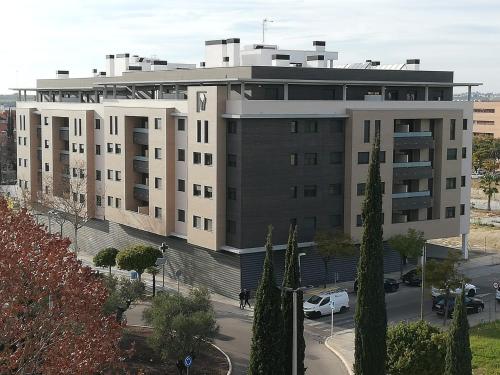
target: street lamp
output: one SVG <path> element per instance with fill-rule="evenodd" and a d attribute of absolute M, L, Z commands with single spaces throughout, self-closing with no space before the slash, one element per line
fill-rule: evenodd
<path fill-rule="evenodd" d="M 301 273 L 301 261 L 300 259 L 301 257 L 306 255 L 306 253 L 302 252 L 298 254 L 298 260 L 299 276 L 299 286 L 303 285 L 302 284 Z"/>
<path fill-rule="evenodd" d="M 426 243 L 424 243 L 422 257 L 422 262 L 421 283 L 421 297 L 420 316 L 420 320 L 423 321 L 424 314 L 423 313 L 424 298 L 425 286 L 425 275 L 426 255 Z"/>
<path fill-rule="evenodd" d="M 159 246 L 159 250 L 162 252 L 163 256 L 164 257 L 165 257 L 166 249 L 167 251 L 169 247 L 168 246 L 165 242 L 161 242 L 163 243 Z M 165 284 L 165 262 L 163 262 L 162 267 L 162 287 L 164 290 Z"/>

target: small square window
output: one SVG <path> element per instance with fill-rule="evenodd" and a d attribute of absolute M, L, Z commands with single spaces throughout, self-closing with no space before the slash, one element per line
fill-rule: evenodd
<path fill-rule="evenodd" d="M 201 189 L 201 185 L 197 184 L 193 184 L 193 195 L 196 196 L 201 196 L 202 192 Z"/>
<path fill-rule="evenodd" d="M 115 171 L 115 181 L 121 181 L 121 171 Z"/>
<path fill-rule="evenodd" d="M 365 195 L 366 183 L 358 183 L 357 186 L 357 196 L 363 196 Z"/>
<path fill-rule="evenodd" d="M 96 155 L 101 155 L 101 147 L 100 145 L 96 145 Z"/>
<path fill-rule="evenodd" d="M 379 154 L 379 159 L 380 163 L 385 163 L 386 161 L 386 152 L 384 151 L 380 151 Z"/>
<path fill-rule="evenodd" d="M 185 192 L 185 180 L 181 179 L 178 179 L 178 188 L 177 190 L 181 192 Z"/>
<path fill-rule="evenodd" d="M 461 176 L 461 187 L 465 187 L 466 185 L 466 176 Z"/>
<path fill-rule="evenodd" d="M 162 216 L 162 209 L 160 207 L 156 207 L 154 208 L 155 212 L 155 218 L 161 218 Z"/>
<path fill-rule="evenodd" d="M 457 160 L 457 149 L 455 148 L 448 148 L 447 151 L 447 160 Z"/>
<path fill-rule="evenodd" d="M 206 231 L 210 231 L 211 233 L 212 229 L 212 220 L 207 218 L 205 218 L 204 221 L 204 230 Z"/>
<path fill-rule="evenodd" d="M 462 159 L 468 158 L 467 157 L 467 149 L 466 147 L 462 147 Z"/>
<path fill-rule="evenodd" d="M 211 153 L 205 153 L 204 156 L 204 164 L 207 166 L 211 166 L 213 164 L 213 160 L 212 155 Z"/>
<path fill-rule="evenodd" d="M 73 177 L 77 177 L 78 175 L 78 169 L 76 168 L 72 168 L 72 175 Z"/>
<path fill-rule="evenodd" d="M 78 151 L 78 147 L 76 143 L 72 143 L 72 152 L 76 152 Z"/>
<path fill-rule="evenodd" d="M 236 167 L 237 163 L 237 158 L 235 154 L 228 154 L 227 157 L 227 165 L 230 167 Z"/>
<path fill-rule="evenodd" d="M 115 208 L 119 208 L 117 209 L 121 208 L 121 199 L 119 198 L 115 198 Z"/>
<path fill-rule="evenodd" d="M 207 198 L 212 198 L 212 187 L 208 186 L 205 186 L 204 189 L 204 197 Z"/>
<path fill-rule="evenodd" d="M 180 161 L 185 161 L 185 150 L 183 149 L 178 149 L 177 152 L 178 156 L 177 154 L 177 160 Z"/>
<path fill-rule="evenodd" d="M 107 205 L 111 207 L 113 203 L 113 197 L 109 196 L 107 198 Z"/>
<path fill-rule="evenodd" d="M 79 203 L 84 204 L 85 202 L 85 195 L 83 194 L 79 194 Z"/>
<path fill-rule="evenodd" d="M 304 127 L 304 132 L 307 133 L 317 133 L 318 131 L 318 121 L 316 120 L 309 120 L 305 122 Z"/>
<path fill-rule="evenodd" d="M 101 127 L 101 120 L 99 119 L 95 119 L 95 129 L 99 130 Z"/>
<path fill-rule="evenodd" d="M 157 177 L 155 177 L 155 188 L 158 189 L 162 189 L 162 179 Z"/>
<path fill-rule="evenodd" d="M 107 178 L 108 180 L 112 180 L 113 178 L 113 170 L 108 169 L 107 172 Z"/>
<path fill-rule="evenodd" d="M 185 131 L 185 119 L 178 119 L 177 122 L 177 130 L 180 131 Z"/>
<path fill-rule="evenodd" d="M 318 164 L 318 160 L 317 153 L 305 153 L 304 158 L 304 165 L 316 165 Z"/>
<path fill-rule="evenodd" d="M 315 185 L 305 185 L 304 188 L 304 197 L 310 198 L 312 197 L 316 197 L 317 195 L 317 186 Z"/>
<path fill-rule="evenodd" d="M 79 144 L 79 151 L 80 153 L 84 153 L 84 144 Z"/>
<path fill-rule="evenodd" d="M 44 140 L 44 148 L 49 148 L 49 141 L 48 140 Z"/>
<path fill-rule="evenodd" d="M 96 195 L 96 206 L 101 207 L 102 205 L 102 197 L 98 195 Z"/>
<path fill-rule="evenodd" d="M 121 154 L 121 144 L 115 144 L 115 153 L 117 154 Z"/>
<path fill-rule="evenodd" d="M 177 220 L 180 222 L 185 222 L 185 211 L 181 209 L 178 209 L 177 212 Z"/>
<path fill-rule="evenodd" d="M 113 144 L 114 143 L 107 143 L 107 151 L 108 153 L 112 153 L 114 149 Z"/>
<path fill-rule="evenodd" d="M 193 227 L 199 229 L 201 229 L 201 217 L 193 215 Z"/>
<path fill-rule="evenodd" d="M 161 148 L 157 148 L 153 149 L 156 151 L 154 151 L 155 155 L 155 159 L 156 159 L 160 160 L 162 157 L 161 152 Z"/>
<path fill-rule="evenodd" d="M 455 218 L 455 208 L 454 206 L 452 207 L 446 207 L 445 212 L 445 218 Z"/>
<path fill-rule="evenodd" d="M 456 187 L 456 178 L 446 178 L 446 189 L 455 189 Z"/>
<path fill-rule="evenodd" d="M 79 169 L 79 176 L 81 179 L 85 178 L 85 170 L 83 169 Z"/>
<path fill-rule="evenodd" d="M 356 225 L 357 227 L 361 227 L 363 224 L 363 222 L 362 215 L 357 215 L 356 218 Z"/>
<path fill-rule="evenodd" d="M 101 181 L 101 170 L 97 170 L 95 171 L 96 175 L 96 179 L 97 181 Z"/>
<path fill-rule="evenodd" d="M 196 164 L 201 164 L 201 153 L 199 152 L 193 152 L 193 163 Z"/>
<path fill-rule="evenodd" d="M 160 118 L 155 118 L 154 121 L 154 128 L 157 130 L 161 129 L 162 121 L 162 119 Z"/>
<path fill-rule="evenodd" d="M 46 172 L 50 171 L 50 168 L 49 163 L 45 163 L 45 171 L 48 171 Z"/>
<path fill-rule="evenodd" d="M 368 164 L 369 162 L 369 152 L 358 152 L 358 164 Z"/>
<path fill-rule="evenodd" d="M 48 117 L 44 117 L 44 125 L 48 125 Z"/>
<path fill-rule="evenodd" d="M 463 119 L 463 130 L 467 130 L 468 128 L 468 119 Z"/>
<path fill-rule="evenodd" d="M 461 216 L 465 215 L 465 204 L 461 204 L 460 207 L 460 214 Z"/>

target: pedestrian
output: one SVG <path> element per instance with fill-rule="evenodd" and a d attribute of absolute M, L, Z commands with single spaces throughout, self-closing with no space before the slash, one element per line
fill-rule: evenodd
<path fill-rule="evenodd" d="M 244 308 L 248 303 L 248 307 L 251 308 L 250 301 L 249 303 L 250 295 L 250 290 L 245 289 L 244 292 Z"/>
<path fill-rule="evenodd" d="M 243 290 L 241 290 L 239 294 L 240 305 L 240 309 L 244 309 L 244 303 L 245 295 L 245 291 Z"/>

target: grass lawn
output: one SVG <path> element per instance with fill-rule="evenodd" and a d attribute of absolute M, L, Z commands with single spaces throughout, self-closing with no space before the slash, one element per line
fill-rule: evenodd
<path fill-rule="evenodd" d="M 495 322 L 482 324 L 470 329 L 470 340 L 473 357 L 473 373 L 476 375 L 500 375 L 500 321 L 498 320 Z"/>

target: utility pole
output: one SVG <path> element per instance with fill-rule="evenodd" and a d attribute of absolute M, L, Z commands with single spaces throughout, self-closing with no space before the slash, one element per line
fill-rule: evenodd
<path fill-rule="evenodd" d="M 275 21 L 265 18 L 264 18 L 262 22 L 262 41 L 263 45 L 265 42 L 265 32 L 266 24 L 268 23 L 272 23 Z"/>
<path fill-rule="evenodd" d="M 425 282 L 425 274 L 426 254 L 426 243 L 425 243 L 423 248 L 422 263 L 421 285 L 421 297 L 420 316 L 420 320 L 423 321 L 424 319 L 423 308 L 424 302 Z"/>

